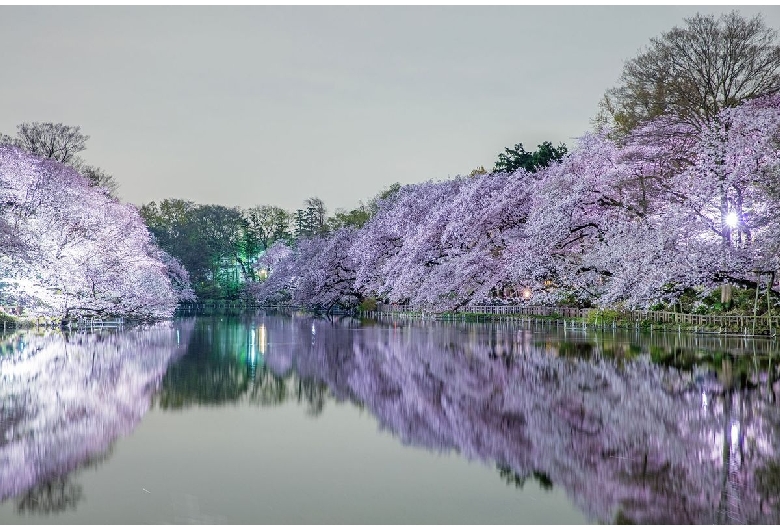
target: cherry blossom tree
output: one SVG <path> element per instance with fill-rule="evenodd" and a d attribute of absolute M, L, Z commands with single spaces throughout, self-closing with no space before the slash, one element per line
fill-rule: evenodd
<path fill-rule="evenodd" d="M 279 240 L 272 244 L 264 255 L 258 260 L 257 265 L 259 272 L 257 276 L 262 279 L 258 282 L 249 282 L 245 288 L 246 292 L 261 304 L 272 305 L 291 303 L 292 299 L 292 294 L 299 282 L 299 271 L 296 260 L 297 256 L 294 250 L 283 241 Z"/>
<path fill-rule="evenodd" d="M 780 98 L 773 96 L 754 99 L 734 108 L 724 108 L 708 126 L 699 129 L 663 115 L 634 129 L 617 144 L 606 131 L 581 137 L 578 146 L 563 159 L 535 172 L 497 173 L 405 186 L 379 205 L 376 215 L 349 239 L 340 238 L 338 248 L 348 244 L 355 294 L 434 311 L 456 310 L 482 302 L 517 301 L 518 292 L 530 293 L 533 303 L 590 304 L 600 306 L 648 307 L 658 302 L 674 303 L 690 288 L 706 291 L 715 287 L 726 277 L 750 287 L 750 270 L 777 267 L 780 226 L 776 215 L 780 174 Z M 313 301 L 321 289 L 302 287 L 303 278 L 326 277 L 337 272 L 317 269 L 330 266 L 308 242 L 295 252 L 295 266 L 284 265 L 286 273 L 272 273 L 263 290 L 268 294 L 278 282 L 290 293 L 296 289 L 298 302 Z M 329 248 L 326 235 L 315 244 Z"/>
<path fill-rule="evenodd" d="M 780 98 L 773 96 L 752 100 L 734 108 L 725 109 L 699 135 L 691 135 L 680 145 L 680 135 L 668 135 L 669 142 L 659 141 L 664 135 L 647 132 L 651 128 L 663 129 L 669 126 L 663 118 L 644 127 L 623 150 L 635 149 L 645 161 L 660 158 L 673 162 L 665 167 L 657 166 L 653 177 L 658 187 L 656 203 L 647 218 L 653 234 L 634 241 L 620 241 L 612 237 L 605 238 L 609 246 L 616 250 L 633 248 L 642 251 L 635 254 L 666 278 L 652 286 L 647 296 L 658 293 L 662 285 L 675 285 L 678 291 L 686 287 L 713 287 L 726 275 L 732 281 L 749 283 L 750 270 L 772 268 L 772 233 L 774 202 L 770 189 L 777 185 L 780 165 Z M 648 258 L 654 253 L 642 249 L 641 242 L 663 241 L 653 259 Z M 623 275 L 643 269 L 631 266 L 631 260 L 624 260 L 628 268 Z M 645 136 L 656 139 L 655 145 L 648 145 Z"/>
<path fill-rule="evenodd" d="M 309 306 L 331 310 L 336 304 L 352 308 L 360 302 L 361 296 L 355 288 L 356 268 L 355 262 L 349 252 L 355 237 L 355 230 L 351 228 L 341 228 L 328 237 L 318 237 L 306 239 L 299 242 L 297 258 L 297 266 L 302 272 L 295 294 L 295 300 Z"/>
<path fill-rule="evenodd" d="M 685 205 L 696 213 L 725 249 L 748 250 L 746 260 L 751 261 L 750 248 L 762 236 L 761 232 L 773 214 L 767 192 L 777 184 L 780 167 L 780 95 L 752 100 L 736 108 L 724 110 L 703 134 L 696 151 L 695 163 L 681 174 L 677 186 L 687 191 Z"/>
<path fill-rule="evenodd" d="M 88 180 L 73 169 L 53 160 L 42 159 L 14 147 L 0 147 L 0 171 L 6 199 L 1 214 L 6 234 L 11 226 L 11 238 L 17 242 L 16 250 L 4 248 L 0 254 L 0 283 L 4 302 L 24 305 L 30 314 L 60 316 L 66 319 L 80 315 L 121 315 L 142 318 L 158 318 L 170 316 L 180 298 L 190 297 L 187 275 L 171 256 L 164 256 L 154 244 L 135 207 L 123 204 L 89 185 Z"/>
<path fill-rule="evenodd" d="M 334 306 L 354 307 L 362 300 L 359 292 L 355 289 L 356 265 L 350 253 L 356 231 L 352 228 L 340 228 L 327 237 L 312 237 L 300 239 L 295 247 L 291 249 L 280 241 L 274 244 L 259 264 L 266 270 L 270 271 L 268 279 L 250 286 L 249 291 L 261 302 L 270 304 L 289 303 L 330 312 Z"/>
<path fill-rule="evenodd" d="M 528 202 L 524 170 L 513 175 L 505 174 L 478 175 L 473 178 L 421 184 L 402 188 L 392 201 L 384 204 L 377 215 L 360 232 L 353 249 L 353 254 L 359 265 L 356 285 L 373 296 L 395 302 L 407 302 L 414 305 L 442 309 L 454 309 L 486 296 L 505 276 L 500 257 L 508 244 L 507 233 L 517 228 L 525 213 L 524 205 Z"/>
<path fill-rule="evenodd" d="M 721 279 L 720 271 L 731 270 L 738 280 L 761 263 L 772 267 L 765 248 L 771 248 L 772 198 L 768 191 L 777 180 L 780 107 L 776 96 L 754 100 L 735 108 L 726 109 L 699 136 L 665 133 L 670 128 L 683 126 L 661 118 L 639 129 L 620 146 L 600 135 L 585 136 L 576 152 L 561 163 L 548 169 L 536 192 L 528 224 L 529 240 L 534 243 L 533 250 L 523 249 L 516 258 L 514 269 L 528 276 L 535 270 L 550 268 L 555 281 L 583 299 L 605 305 L 620 303 L 645 307 L 662 298 L 672 301 L 687 287 L 713 288 Z"/>
<path fill-rule="evenodd" d="M 388 200 L 380 203 L 377 214 L 363 229 L 358 232 L 358 237 L 353 246 L 353 253 L 358 263 L 356 278 L 356 285 L 359 290 L 381 298 L 389 294 L 390 289 L 386 280 L 388 274 L 386 269 L 391 266 L 403 246 L 407 236 L 424 217 L 426 202 L 422 199 L 428 194 L 428 190 L 435 190 L 436 184 L 429 182 L 410 186 L 404 186 Z"/>

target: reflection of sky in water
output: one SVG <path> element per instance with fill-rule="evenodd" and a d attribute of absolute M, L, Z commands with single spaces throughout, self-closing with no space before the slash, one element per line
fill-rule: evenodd
<path fill-rule="evenodd" d="M 597 336 L 570 329 L 565 333 L 509 324 L 392 322 L 378 325 L 343 319 L 332 322 L 304 317 L 259 316 L 252 318 L 204 318 L 177 322 L 175 326 L 64 341 L 53 336 L 17 338 L 10 349 L 7 342 L 0 365 L 4 379 L 2 425 L 12 444 L 0 445 L 2 496 L 15 495 L 48 476 L 60 476 L 108 449 L 114 439 L 133 430 L 151 402 L 164 411 L 185 411 L 197 407 L 235 406 L 268 407 L 300 402 L 312 416 L 327 415 L 333 402 L 350 402 L 371 413 L 382 429 L 401 443 L 480 462 L 497 469 L 495 479 L 520 488 L 529 480 L 545 490 L 562 491 L 594 521 L 697 523 L 732 522 L 776 523 L 780 476 L 778 457 L 777 367 L 770 357 L 742 355 L 742 349 L 766 349 L 768 344 L 666 334 L 643 337 L 611 331 Z M 72 485 L 60 485 L 60 499 L 73 499 Z"/>

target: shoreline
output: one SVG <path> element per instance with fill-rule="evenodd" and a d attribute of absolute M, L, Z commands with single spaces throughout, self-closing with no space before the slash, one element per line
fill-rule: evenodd
<path fill-rule="evenodd" d="M 583 329 L 606 330 L 613 329 L 669 332 L 670 333 L 686 333 L 704 335 L 714 335 L 726 337 L 740 337 L 777 339 L 777 328 L 773 326 L 771 335 L 766 327 L 756 327 L 756 333 L 749 333 L 745 327 L 742 332 L 723 326 L 717 327 L 705 325 L 694 325 L 679 323 L 668 323 L 645 320 L 641 321 L 618 318 L 602 318 L 601 314 L 594 317 L 565 317 L 558 315 L 534 315 L 514 313 L 506 313 L 502 314 L 473 312 L 453 313 L 431 313 L 416 311 L 357 311 L 359 315 L 370 318 L 380 317 L 394 317 L 435 320 L 441 321 L 482 322 L 549 322 L 565 329 Z M 722 315 L 699 315 L 705 317 Z M 745 318 L 755 318 L 751 316 L 741 316 Z"/>

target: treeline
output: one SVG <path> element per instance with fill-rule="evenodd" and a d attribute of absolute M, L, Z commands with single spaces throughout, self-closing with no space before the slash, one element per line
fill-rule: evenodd
<path fill-rule="evenodd" d="M 391 187 L 353 210 L 338 210 L 331 216 L 321 200 L 313 196 L 294 212 L 267 205 L 243 209 L 171 199 L 137 208 L 118 202 L 114 177 L 79 158 L 88 138 L 78 127 L 36 122 L 18 125 L 16 137 L 0 135 L 0 305 L 33 308 L 40 314 L 133 314 L 151 317 L 169 315 L 177 301 L 192 299 L 191 283 L 200 298 L 236 298 L 244 296 L 267 302 L 287 301 L 320 308 L 383 300 L 443 310 L 487 302 L 543 301 L 553 303 L 642 307 L 688 301 L 691 309 L 699 309 L 712 289 L 724 283 L 772 291 L 780 253 L 780 60 L 777 32 L 765 26 L 760 16 L 747 20 L 733 12 L 720 18 L 698 15 L 654 40 L 642 54 L 626 63 L 619 85 L 605 93 L 593 132 L 585 134 L 574 151 L 546 142 L 530 153 L 520 143 L 500 154 L 491 173 L 481 167 L 453 180 Z"/>
<path fill-rule="evenodd" d="M 215 205 L 205 205 L 179 199 L 168 199 L 143 205 L 140 209 L 140 214 L 160 247 L 180 261 L 189 273 L 194 292 L 201 299 L 239 299 L 244 296 L 247 283 L 262 281 L 268 272 L 259 260 L 276 241 L 294 248 L 300 239 L 326 236 L 344 227 L 361 228 L 378 210 L 377 202 L 399 190 L 400 184 L 394 184 L 370 200 L 351 210 L 338 209 L 330 216 L 323 201 L 317 197 L 307 198 L 302 208 L 292 212 L 274 205 L 260 205 L 245 209 Z"/>
<path fill-rule="evenodd" d="M 269 273 L 268 258 L 265 254 L 273 244 L 278 242 L 286 248 L 297 248 L 303 240 L 327 238 L 344 229 L 360 229 L 378 213 L 382 203 L 402 189 L 400 183 L 395 183 L 352 210 L 336 209 L 331 216 L 325 204 L 318 196 L 306 199 L 300 209 L 289 211 L 274 205 L 260 205 L 246 209 L 216 205 L 205 205 L 179 199 L 167 199 L 158 203 L 153 201 L 140 207 L 140 213 L 159 246 L 180 261 L 188 272 L 195 293 L 199 299 L 222 299 L 237 300 L 252 296 L 256 289 L 255 283 L 264 281 Z M 494 171 L 519 170 L 535 171 L 562 159 L 568 150 L 564 144 L 556 146 L 549 142 L 543 142 L 536 151 L 526 151 L 522 144 L 517 144 L 498 155 Z M 485 168 L 476 168 L 470 176 L 487 175 Z"/>
<path fill-rule="evenodd" d="M 657 39 L 638 57 L 626 63 L 620 86 L 607 92 L 593 133 L 584 134 L 575 150 L 550 159 L 548 165 L 536 164 L 521 147 L 506 150 L 505 157 L 523 158 L 527 164 L 498 163 L 491 174 L 478 168 L 468 177 L 406 186 L 378 203 L 379 210 L 363 227 L 344 227 L 332 233 L 306 238 L 291 246 L 281 241 L 269 248 L 262 261 L 271 275 L 250 288 L 258 300 L 269 303 L 290 302 L 323 309 L 381 300 L 441 311 L 485 303 L 525 302 L 634 307 L 675 306 L 686 299 L 686 310 L 707 310 L 711 291 L 724 283 L 770 291 L 776 287 L 774 273 L 780 266 L 780 48 L 775 31 L 767 28 L 759 17 L 747 20 L 733 13 L 718 18 L 698 15 Z"/>

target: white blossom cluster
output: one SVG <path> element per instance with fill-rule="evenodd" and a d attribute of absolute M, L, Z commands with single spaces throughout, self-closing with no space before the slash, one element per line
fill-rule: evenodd
<path fill-rule="evenodd" d="M 177 261 L 156 246 L 134 206 L 121 203 L 96 187 L 74 169 L 53 160 L 39 158 L 20 149 L 0 145 L 0 242 L 0 304 L 7 312 L 23 310 L 29 314 L 72 318 L 81 315 L 118 315 L 142 318 L 170 317 L 178 301 L 192 296 L 187 273 Z"/>

